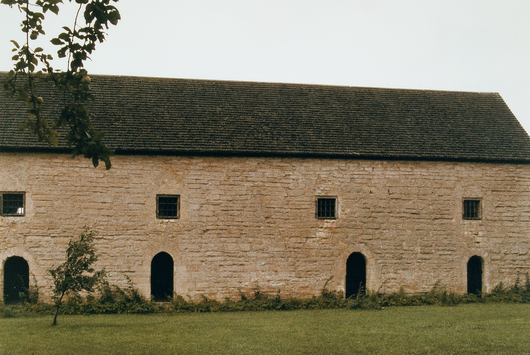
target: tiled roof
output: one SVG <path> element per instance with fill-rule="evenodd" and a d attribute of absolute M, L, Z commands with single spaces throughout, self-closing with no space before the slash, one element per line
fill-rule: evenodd
<path fill-rule="evenodd" d="M 94 123 L 105 135 L 105 142 L 119 154 L 226 155 L 329 157 L 352 158 L 530 162 L 530 138 L 498 94 L 311 85 L 108 76 L 92 76 L 91 86 L 97 99 L 89 105 L 95 116 Z M 25 131 L 17 130 L 26 115 L 24 106 L 16 101 L 2 96 L 0 100 L 0 151 L 45 150 L 49 148 L 39 143 Z M 58 100 L 45 91 L 42 95 L 51 111 L 57 111 Z"/>

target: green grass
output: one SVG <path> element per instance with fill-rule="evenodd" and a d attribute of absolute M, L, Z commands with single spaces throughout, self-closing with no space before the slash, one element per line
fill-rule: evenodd
<path fill-rule="evenodd" d="M 394 307 L 381 310 L 348 310 L 344 309 L 218 313 L 163 313 L 143 315 L 122 314 L 118 315 L 60 316 L 58 327 L 51 327 L 52 316 L 20 316 L 12 318 L 0 318 L 0 354 L 356 354 L 530 354 L 530 305 L 520 304 L 499 304 L 490 303 L 461 305 L 453 307 L 430 306 L 412 307 Z"/>

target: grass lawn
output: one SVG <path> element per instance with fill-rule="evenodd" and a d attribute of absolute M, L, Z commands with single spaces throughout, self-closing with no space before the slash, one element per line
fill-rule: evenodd
<path fill-rule="evenodd" d="M 51 327 L 52 316 L 25 316 L 0 319 L 0 354 L 252 354 L 530 354 L 530 304 L 465 304 L 453 307 L 428 306 L 387 308 L 377 311 L 346 310 L 342 309 L 331 310 L 271 311 L 258 312 L 125 315 L 59 316 L 59 326 Z"/>

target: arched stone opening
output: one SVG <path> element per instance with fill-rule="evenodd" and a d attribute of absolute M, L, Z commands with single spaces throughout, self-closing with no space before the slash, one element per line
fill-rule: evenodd
<path fill-rule="evenodd" d="M 4 266 L 4 304 L 16 304 L 22 302 L 25 294 L 27 295 L 29 291 L 29 266 L 27 262 L 24 258 L 18 256 L 14 256 L 6 259 Z"/>
<path fill-rule="evenodd" d="M 467 264 L 467 293 L 479 295 L 482 293 L 483 285 L 483 259 L 477 255 L 473 255 L 469 260 Z"/>
<path fill-rule="evenodd" d="M 172 299 L 174 290 L 174 280 L 173 276 L 174 264 L 172 257 L 167 253 L 161 252 L 153 257 L 151 264 L 151 295 L 154 301 L 161 302 Z"/>
<path fill-rule="evenodd" d="M 346 283 L 345 281 L 346 298 L 360 294 L 365 294 L 366 290 L 366 259 L 363 254 L 358 252 L 353 252 L 348 258 L 346 264 Z"/>

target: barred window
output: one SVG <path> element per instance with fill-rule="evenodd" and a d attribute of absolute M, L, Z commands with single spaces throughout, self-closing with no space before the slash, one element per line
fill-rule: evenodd
<path fill-rule="evenodd" d="M 321 198 L 317 198 L 317 209 L 316 214 L 317 218 L 324 219 L 337 219 L 337 205 L 335 197 L 323 197 Z"/>
<path fill-rule="evenodd" d="M 6 216 L 24 216 L 25 212 L 24 204 L 25 196 L 24 192 L 6 192 L 1 194 L 1 215 Z"/>
<path fill-rule="evenodd" d="M 177 195 L 157 195 L 157 218 L 162 219 L 175 219 L 179 218 L 179 209 L 180 197 Z"/>
<path fill-rule="evenodd" d="M 481 200 L 479 199 L 465 199 L 463 202 L 463 219 L 470 220 L 477 220 L 481 219 Z"/>

